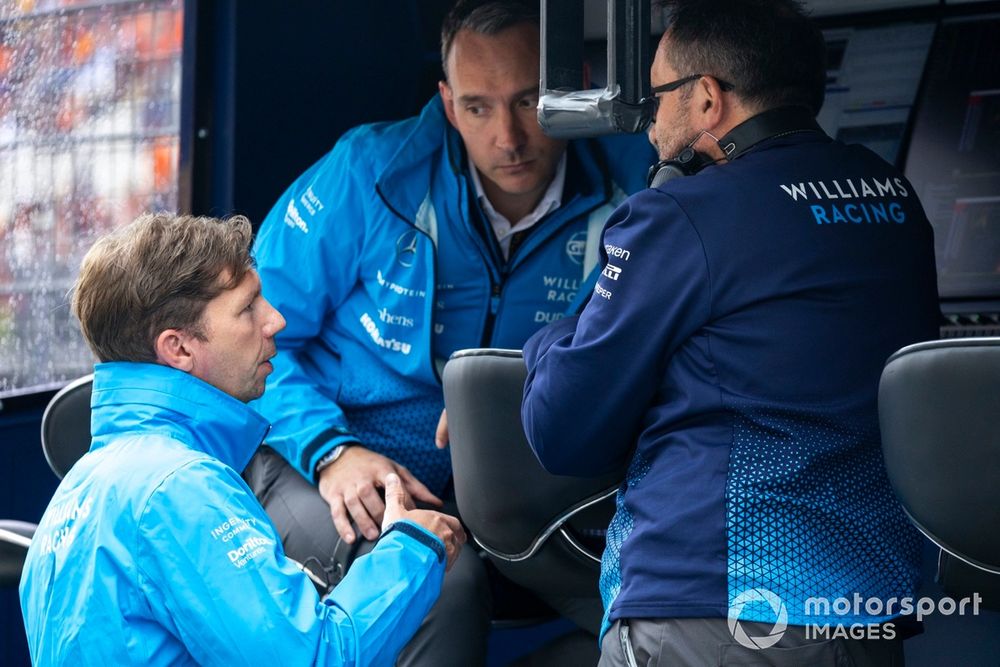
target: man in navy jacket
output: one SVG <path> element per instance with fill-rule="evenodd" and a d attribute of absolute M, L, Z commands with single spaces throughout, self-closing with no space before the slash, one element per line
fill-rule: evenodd
<path fill-rule="evenodd" d="M 915 594 L 920 541 L 892 494 L 881 459 L 876 406 L 877 382 L 886 357 L 904 345 L 936 337 L 937 297 L 931 229 L 909 182 L 866 148 L 833 142 L 813 121 L 823 99 L 825 75 L 823 37 L 792 0 L 680 0 L 667 7 L 671 22 L 657 49 L 650 76 L 659 107 L 650 135 L 662 159 L 698 151 L 693 162 L 710 165 L 630 197 L 613 215 L 603 235 L 602 275 L 580 317 L 561 320 L 535 335 L 524 348 L 529 370 L 522 415 L 532 447 L 545 467 L 556 474 L 597 475 L 629 462 L 603 560 L 601 586 L 605 607 L 601 665 L 645 664 L 650 655 L 670 665 L 729 664 L 781 649 L 770 664 L 825 664 L 846 652 L 859 664 L 883 664 L 902 655 L 891 602 Z M 808 634 L 810 624 L 864 628 L 866 638 L 818 642 Z M 814 603 L 818 599 L 853 598 L 876 601 L 847 609 Z"/>

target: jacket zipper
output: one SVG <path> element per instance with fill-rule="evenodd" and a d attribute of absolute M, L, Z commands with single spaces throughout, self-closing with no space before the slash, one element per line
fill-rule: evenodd
<path fill-rule="evenodd" d="M 426 328 L 427 332 L 427 348 L 430 367 L 433 376 L 440 385 L 442 376 L 438 370 L 434 355 L 433 344 L 435 322 L 434 317 L 437 274 L 436 268 L 437 250 L 436 245 L 430 235 L 416 225 L 415 221 L 410 220 L 397 210 L 388 200 L 376 182 L 375 190 L 379 198 L 388 209 L 399 219 L 423 236 L 431 244 L 431 264 L 429 268 L 430 282 L 426 295 L 430 319 Z"/>
<path fill-rule="evenodd" d="M 502 276 L 499 282 L 491 280 L 491 290 L 489 308 L 486 315 L 481 343 L 480 347 L 487 348 L 491 346 L 493 332 L 500 303 L 502 290 L 505 276 Z"/>

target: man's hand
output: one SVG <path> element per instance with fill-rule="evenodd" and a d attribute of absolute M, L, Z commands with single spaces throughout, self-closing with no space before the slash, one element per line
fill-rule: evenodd
<path fill-rule="evenodd" d="M 448 446 L 449 442 L 448 428 L 446 410 L 443 410 L 436 429 L 435 440 L 435 444 L 439 449 L 443 449 Z"/>
<path fill-rule="evenodd" d="M 434 511 L 413 509 L 413 502 L 403 487 L 399 477 L 395 474 L 388 474 L 385 478 L 385 509 L 381 529 L 386 530 L 396 520 L 407 519 L 421 526 L 434 534 L 443 541 L 447 556 L 446 570 L 450 569 L 457 557 L 462 545 L 466 542 L 466 535 L 458 518 Z"/>
<path fill-rule="evenodd" d="M 335 462 L 321 471 L 318 483 L 319 493 L 329 505 L 333 522 L 338 532 L 347 543 L 353 543 L 356 538 L 351 522 L 352 517 L 363 536 L 369 540 L 377 539 L 385 510 L 385 504 L 379 492 L 387 475 L 396 474 L 400 478 L 402 487 L 413 499 L 440 507 L 442 502 L 406 468 L 388 458 L 356 445 L 347 448 Z"/>

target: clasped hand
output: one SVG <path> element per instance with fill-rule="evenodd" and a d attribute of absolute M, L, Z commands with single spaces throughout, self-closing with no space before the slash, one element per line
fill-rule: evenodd
<path fill-rule="evenodd" d="M 384 528 L 393 521 L 403 518 L 411 520 L 437 535 L 445 543 L 450 566 L 466 538 L 458 519 L 435 511 L 414 509 L 414 500 L 439 507 L 443 502 L 435 495 L 404 466 L 357 444 L 346 449 L 335 462 L 320 472 L 318 486 L 320 494 L 329 505 L 333 522 L 342 539 L 348 543 L 353 543 L 357 537 L 351 523 L 352 518 L 362 535 L 370 541 L 376 540 L 380 533 L 380 526 Z M 392 489 L 389 480 L 394 478 L 398 481 L 398 493 Z M 386 488 L 386 501 L 378 491 Z M 391 511 L 387 511 L 387 503 L 395 503 Z"/>

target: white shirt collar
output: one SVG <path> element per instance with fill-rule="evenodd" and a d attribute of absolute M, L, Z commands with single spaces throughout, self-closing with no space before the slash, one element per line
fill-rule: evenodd
<path fill-rule="evenodd" d="M 530 228 L 546 215 L 561 206 L 566 174 L 566 153 L 564 152 L 557 166 L 554 177 L 536 207 L 523 218 L 512 225 L 508 219 L 496 210 L 486 195 L 482 185 L 478 171 L 469 157 L 468 165 L 476 196 L 484 213 L 487 217 L 496 236 L 505 259 L 508 259 L 511 239 L 513 234 Z"/>

